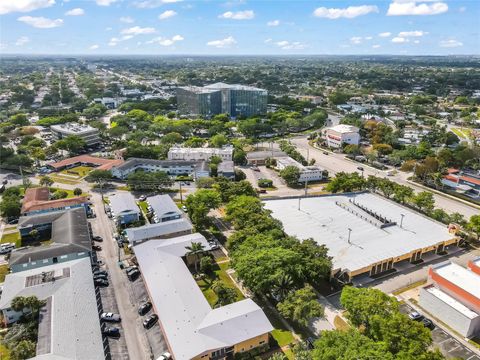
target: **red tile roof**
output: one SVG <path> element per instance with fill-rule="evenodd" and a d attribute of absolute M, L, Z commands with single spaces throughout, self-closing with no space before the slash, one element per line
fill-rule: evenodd
<path fill-rule="evenodd" d="M 79 155 L 79 156 L 68 158 L 49 165 L 55 169 L 59 169 L 75 164 L 80 163 L 84 163 L 91 164 L 98 167 L 99 169 L 108 170 L 112 167 L 119 164 L 123 163 L 123 159 L 110 159 L 95 157 L 88 155 Z"/>
<path fill-rule="evenodd" d="M 480 179 L 475 178 L 468 176 L 461 176 L 460 179 L 464 181 L 465 181 L 478 185 L 480 185 Z"/>
<path fill-rule="evenodd" d="M 41 187 L 37 188 L 31 188 L 26 190 L 23 202 L 21 212 L 24 213 L 41 210 L 61 208 L 64 208 L 69 206 L 83 204 L 88 202 L 88 198 L 84 196 L 65 199 L 49 200 L 49 189 L 46 187 Z"/>
<path fill-rule="evenodd" d="M 39 187 L 35 188 L 28 188 L 25 192 L 23 203 L 26 203 L 34 201 L 44 201 L 49 200 L 49 188 L 47 187 Z"/>

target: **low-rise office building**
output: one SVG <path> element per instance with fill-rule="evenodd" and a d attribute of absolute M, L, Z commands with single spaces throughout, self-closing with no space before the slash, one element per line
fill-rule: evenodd
<path fill-rule="evenodd" d="M 137 205 L 134 197 L 131 193 L 127 192 L 120 192 L 109 197 L 110 207 L 113 217 L 117 224 L 124 225 L 134 222 L 138 221 L 140 216 L 140 211 Z"/>
<path fill-rule="evenodd" d="M 24 247 L 15 250 L 10 254 L 9 265 L 13 273 L 14 272 L 22 271 L 68 261 L 74 259 L 90 257 L 92 249 L 91 240 L 86 214 L 84 210 L 80 208 L 74 209 L 20 217 L 18 227 L 24 245 L 31 241 L 46 240 L 51 239 L 51 244 L 42 246 Z M 37 234 L 33 237 L 32 230 L 36 230 Z"/>
<path fill-rule="evenodd" d="M 89 206 L 89 201 L 87 197 L 83 196 L 71 198 L 63 199 L 50 200 L 50 192 L 48 187 L 41 187 L 37 188 L 30 188 L 26 190 L 22 203 L 21 214 L 25 216 L 30 215 L 55 211 L 72 209 L 75 208 L 84 208 L 88 212 L 90 211 Z"/>
<path fill-rule="evenodd" d="M 182 212 L 175 203 L 169 195 L 163 194 L 165 195 L 157 195 L 152 197 L 148 197 L 146 200 L 153 214 L 153 218 L 156 223 L 160 223 L 173 220 L 180 219 L 182 216 Z"/>
<path fill-rule="evenodd" d="M 247 164 L 257 166 L 266 164 L 267 159 L 275 159 L 289 156 L 284 152 L 279 150 L 273 149 L 269 150 L 259 151 L 248 152 L 246 156 L 247 158 Z"/>
<path fill-rule="evenodd" d="M 230 180 L 234 180 L 235 178 L 235 169 L 234 162 L 232 161 L 222 161 L 222 162 L 218 164 L 217 171 L 217 176 L 226 178 Z"/>
<path fill-rule="evenodd" d="M 11 310 L 11 301 L 18 296 L 35 296 L 40 300 L 45 301 L 45 305 L 40 309 L 36 355 L 33 359 L 52 360 L 104 360 L 106 355 L 104 349 L 99 318 L 99 314 L 92 274 L 90 258 L 83 258 L 62 263 L 50 264 L 41 268 L 35 268 L 20 272 L 11 273 L 6 276 L 0 301 L 0 309 L 3 315 L 3 319 L 7 325 L 18 321 L 22 313 Z"/>
<path fill-rule="evenodd" d="M 81 138 L 85 141 L 87 146 L 94 146 L 101 143 L 98 129 L 90 126 L 77 123 L 67 123 L 63 124 L 53 125 L 50 128 L 53 136 L 55 140 L 60 140 L 71 135 L 75 135 Z"/>
<path fill-rule="evenodd" d="M 344 143 L 349 144 L 358 145 L 360 141 L 360 136 L 358 127 L 349 125 L 342 124 L 331 127 L 322 130 L 322 136 L 325 140 L 328 146 L 334 148 L 340 148 Z"/>
<path fill-rule="evenodd" d="M 286 156 L 287 157 L 280 157 L 276 159 L 276 164 L 277 162 L 276 168 L 280 171 L 284 169 L 288 166 L 293 166 L 297 167 L 300 171 L 299 182 L 302 183 L 314 181 L 320 181 L 325 179 L 328 177 L 328 173 L 324 170 L 316 166 L 305 166 L 301 164 L 297 161 L 290 157 Z"/>
<path fill-rule="evenodd" d="M 130 173 L 137 171 L 154 172 L 162 171 L 167 173 L 168 175 L 173 176 L 185 175 L 194 177 L 195 179 L 202 177 L 209 176 L 209 170 L 207 164 L 202 161 L 192 161 L 170 160 L 161 160 L 137 158 L 130 158 L 123 163 L 117 166 L 112 167 L 111 171 L 113 176 L 119 179 L 126 179 Z"/>
<path fill-rule="evenodd" d="M 170 147 L 168 154 L 168 159 L 171 160 L 199 161 L 209 161 L 211 157 L 216 156 L 222 159 L 222 161 L 231 161 L 233 158 L 233 146 L 228 146 L 221 148 L 198 148 L 176 147 Z"/>
<path fill-rule="evenodd" d="M 124 236 L 127 241 L 133 246 L 134 246 L 152 239 L 165 239 L 191 234 L 193 230 L 192 224 L 186 218 L 180 218 L 178 219 L 153 224 L 149 224 L 139 227 L 126 229 Z"/>
<path fill-rule="evenodd" d="M 154 308 L 159 317 L 159 322 L 170 352 L 176 360 L 205 359 L 231 359 L 235 355 L 255 348 L 268 349 L 269 333 L 274 329 L 260 307 L 249 298 L 232 304 L 212 309 L 186 265 L 183 259 L 187 253 L 186 247 L 193 242 L 200 243 L 208 249 L 208 243 L 202 235 L 198 233 L 164 240 L 152 240 L 135 247 L 135 252 L 141 272 Z"/>
<path fill-rule="evenodd" d="M 455 263 L 447 262 L 430 267 L 428 275 L 428 284 L 420 290 L 419 305 L 429 313 L 446 324 L 461 335 L 467 338 L 479 337 L 480 332 L 480 258 L 469 262 L 467 269 Z"/>
<path fill-rule="evenodd" d="M 92 155 L 81 155 L 72 157 L 47 165 L 55 171 L 61 171 L 61 170 L 75 167 L 80 166 L 87 166 L 94 167 L 98 170 L 111 170 L 113 166 L 118 166 L 124 162 L 123 159 L 112 159 L 90 156 Z"/>
<path fill-rule="evenodd" d="M 301 239 L 313 238 L 318 244 L 326 246 L 332 259 L 332 276 L 342 281 L 367 282 L 380 273 L 389 272 L 411 266 L 425 259 L 437 259 L 450 250 L 456 250 L 459 239 L 448 227 L 408 208 L 369 192 L 313 196 L 298 198 L 264 200 L 265 208 L 272 211 L 272 216 L 282 222 L 286 233 Z"/>

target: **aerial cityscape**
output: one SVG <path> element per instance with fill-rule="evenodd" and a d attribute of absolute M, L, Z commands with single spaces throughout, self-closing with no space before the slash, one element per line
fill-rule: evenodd
<path fill-rule="evenodd" d="M 458 0 L 281 0 L 0 0 L 0 360 L 480 360 L 480 2 Z"/>

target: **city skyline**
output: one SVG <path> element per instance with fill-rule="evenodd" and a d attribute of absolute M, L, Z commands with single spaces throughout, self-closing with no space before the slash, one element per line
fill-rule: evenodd
<path fill-rule="evenodd" d="M 379 1 L 246 1 L 240 0 L 224 1 L 141 0 L 137 1 L 105 0 L 79 1 L 31 0 L 18 1 L 6 0 L 0 4 L 1 41 L 0 49 L 3 54 L 22 54 L 71 55 L 75 54 L 108 55 L 288 55 L 367 55 L 372 54 L 407 55 L 478 55 L 480 40 L 477 23 L 480 17 L 480 4 L 472 1 L 399 0 Z"/>

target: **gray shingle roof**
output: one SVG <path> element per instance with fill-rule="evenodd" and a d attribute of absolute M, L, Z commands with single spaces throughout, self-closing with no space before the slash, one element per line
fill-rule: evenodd
<path fill-rule="evenodd" d="M 157 217 L 161 217 L 167 214 L 181 214 L 180 210 L 172 199 L 169 195 L 163 194 L 165 195 L 158 195 L 147 198 L 147 203 L 151 206 Z"/>
<path fill-rule="evenodd" d="M 165 236 L 176 233 L 186 231 L 192 230 L 193 228 L 192 224 L 184 218 L 180 219 L 174 220 L 161 223 L 144 225 L 144 226 L 133 228 L 129 228 L 125 230 L 126 236 L 130 242 L 136 242 L 157 237 Z"/>
<path fill-rule="evenodd" d="M 126 212 L 133 212 L 140 213 L 139 209 L 132 194 L 128 192 L 119 192 L 114 195 L 109 197 L 110 202 L 110 206 L 112 211 L 115 215 L 119 215 Z"/>

